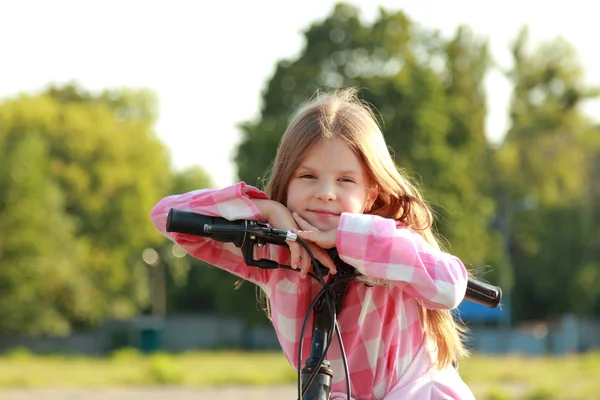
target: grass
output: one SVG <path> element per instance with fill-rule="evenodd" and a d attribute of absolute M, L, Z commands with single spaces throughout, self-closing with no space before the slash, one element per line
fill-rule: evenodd
<path fill-rule="evenodd" d="M 478 399 L 524 399 L 528 400 L 565 399 L 574 399 L 578 400 L 598 398 L 600 391 L 600 353 L 586 353 L 588 354 L 552 357 L 501 356 L 497 357 L 476 355 L 467 360 L 462 361 L 460 365 L 460 373 L 463 378 L 476 393 Z"/>
<path fill-rule="evenodd" d="M 146 356 L 132 349 L 126 349 L 104 358 L 65 356 L 36 356 L 24 350 L 17 350 L 0 357 L 0 388 L 98 387 L 171 385 L 195 387 L 235 384 L 263 385 L 295 384 L 296 374 L 280 352 L 249 353 L 229 351 L 182 353 L 176 355 L 160 353 Z M 585 355 L 558 357 L 490 356 L 475 355 L 469 359 L 461 361 L 459 373 L 476 394 L 477 399 L 500 400 L 512 399 L 535 400 L 560 399 L 586 400 L 596 398 L 600 390 L 600 353 L 590 353 Z"/>
<path fill-rule="evenodd" d="M 0 388 L 16 387 L 43 388 L 132 386 L 173 385 L 199 387 L 232 384 L 260 385 L 290 383 L 295 381 L 295 372 L 290 368 L 282 354 L 278 352 L 266 353 L 248 353 L 227 351 L 182 353 L 177 355 L 161 353 L 146 356 L 132 349 L 125 349 L 105 358 L 66 356 L 35 356 L 23 350 L 16 351 L 0 358 Z"/>

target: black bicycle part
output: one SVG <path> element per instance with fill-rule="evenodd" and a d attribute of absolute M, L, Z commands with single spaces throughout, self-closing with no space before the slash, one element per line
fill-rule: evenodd
<path fill-rule="evenodd" d="M 502 298 L 502 291 L 500 287 L 469 278 L 465 295 L 468 300 L 491 308 L 495 308 L 499 305 Z"/>
<path fill-rule="evenodd" d="M 322 285 L 322 289 L 313 300 L 305 316 L 301 330 L 301 338 L 303 337 L 310 311 L 313 310 L 314 322 L 310 356 L 302 369 L 302 339 L 299 340 L 298 359 L 298 397 L 303 400 L 329 400 L 333 372 L 329 363 L 325 358 L 335 331 L 340 345 L 346 378 L 348 399 L 350 396 L 350 378 L 341 336 L 336 318 L 341 309 L 344 295 L 351 279 L 361 275 L 354 268 L 341 260 L 335 248 L 328 251 L 337 268 L 338 274 L 330 275 L 328 282 L 324 282 L 323 276 L 328 269 L 315 259 L 306 243 L 288 231 L 271 228 L 266 224 L 261 222 L 245 220 L 230 221 L 220 217 L 208 216 L 186 211 L 170 209 L 167 219 L 166 231 L 190 234 L 207 237 L 224 242 L 231 242 L 242 250 L 244 260 L 247 265 L 265 269 L 283 268 L 293 270 L 290 266 L 280 264 L 268 259 L 254 260 L 254 246 L 270 243 L 287 247 L 286 240 L 296 240 L 309 253 L 315 274 L 307 273 L 311 278 L 315 279 Z M 465 295 L 468 300 L 493 308 L 499 305 L 502 297 L 502 290 L 498 287 L 469 278 Z M 323 308 L 323 298 L 328 306 Z"/>
<path fill-rule="evenodd" d="M 271 228 L 266 223 L 244 220 L 230 221 L 221 217 L 207 216 L 187 211 L 171 209 L 168 214 L 167 223 L 167 232 L 175 232 L 207 237 L 224 242 L 232 242 L 238 247 L 249 246 L 253 248 L 254 244 L 261 245 L 268 243 L 287 246 L 286 241 L 288 231 Z M 500 287 L 479 281 L 473 278 L 469 278 L 465 295 L 465 299 L 494 309 L 500 304 L 502 297 L 502 291 Z M 254 260 L 251 252 L 246 250 L 244 260 L 247 265 L 266 269 L 285 268 L 292 269 L 288 266 L 280 265 L 273 261 L 266 259 Z M 245 242 L 248 233 L 252 240 Z M 310 277 L 316 279 L 315 274 Z"/>
<path fill-rule="evenodd" d="M 336 318 L 342 307 L 344 296 L 351 279 L 360 276 L 354 268 L 340 259 L 337 250 L 334 248 L 327 251 L 336 266 L 337 271 L 336 275 L 330 275 L 327 283 L 315 297 L 309 308 L 313 310 L 314 322 L 310 356 L 307 360 L 304 367 L 301 366 L 302 340 L 299 344 L 298 369 L 298 386 L 299 398 L 306 400 L 315 400 L 328 399 L 330 391 L 333 374 L 330 364 L 325 358 L 332 341 L 333 332 L 336 333 L 340 347 L 345 373 L 347 398 L 351 398 L 350 377 L 345 352 Z M 322 265 L 311 256 L 310 249 L 306 248 L 315 267 L 319 270 Z M 300 336 L 303 337 L 308 317 L 307 313 L 302 326 Z M 327 308 L 323 307 L 323 299 L 326 294 Z"/>
<path fill-rule="evenodd" d="M 327 285 L 324 281 L 323 276 L 328 269 L 316 260 L 305 242 L 295 236 L 294 238 L 307 252 L 310 257 L 316 274 L 307 274 L 321 284 L 322 288 L 307 311 L 301 330 L 301 338 L 304 337 L 304 332 L 310 311 L 319 303 L 319 307 L 315 319 L 315 327 L 311 341 L 311 353 L 307 363 L 307 367 L 302 368 L 302 339 L 300 339 L 298 353 L 299 357 L 298 370 L 298 395 L 301 400 L 329 400 L 333 371 L 329 367 L 329 363 L 325 358 L 332 341 L 334 326 L 341 349 L 347 385 L 347 397 L 351 398 L 348 367 L 340 332 L 336 320 L 335 295 L 329 292 Z M 263 259 L 257 260 L 253 258 L 254 246 L 269 243 L 286 246 L 286 240 L 292 238 L 291 232 L 271 228 L 266 224 L 254 221 L 241 220 L 237 221 L 229 221 L 223 218 L 208 216 L 181 210 L 170 209 L 167 219 L 166 232 L 175 232 L 207 237 L 224 242 L 231 242 L 241 248 L 245 263 L 250 266 L 269 269 L 276 268 L 281 268 L 293 270 L 290 266 L 279 264 L 271 260 Z M 331 319 L 328 324 L 321 322 L 325 317 L 319 317 L 324 310 L 328 310 Z M 325 295 L 328 308 L 324 308 L 319 300 Z M 344 269 L 343 261 L 337 257 L 340 268 Z M 339 302 L 341 307 L 343 292 L 338 292 L 341 296 Z M 338 286 L 334 285 L 332 280 L 330 288 Z M 334 280 L 339 284 L 342 280 Z M 341 273 L 348 278 L 347 274 Z"/>

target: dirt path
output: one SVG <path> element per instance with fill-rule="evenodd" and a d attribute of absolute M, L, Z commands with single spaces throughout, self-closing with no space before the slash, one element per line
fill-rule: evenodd
<path fill-rule="evenodd" d="M 294 385 L 268 388 L 240 387 L 231 387 L 214 389 L 168 388 L 123 388 L 101 389 L 25 389 L 0 391 L 0 399 L 5 400 L 123 400 L 164 400 L 168 399 L 187 400 L 209 399 L 214 400 L 235 400 L 242 399 L 246 400 L 287 399 L 296 399 L 296 391 Z"/>

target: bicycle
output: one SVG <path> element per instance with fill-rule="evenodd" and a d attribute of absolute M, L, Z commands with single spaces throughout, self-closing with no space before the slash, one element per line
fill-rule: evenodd
<path fill-rule="evenodd" d="M 314 314 L 314 323 L 310 354 L 304 366 L 302 366 L 302 340 L 300 340 L 298 352 L 298 399 L 307 400 L 330 400 L 331 381 L 333 377 L 333 372 L 326 357 L 335 331 L 340 346 L 345 375 L 347 399 L 351 399 L 350 380 L 346 357 L 336 316 L 340 311 L 346 289 L 351 280 L 361 276 L 355 268 L 341 260 L 335 248 L 327 251 L 336 265 L 337 273 L 330 276 L 326 283 L 324 279 L 327 269 L 313 255 L 306 243 L 290 231 L 272 228 L 266 223 L 246 220 L 230 221 L 220 217 L 213 217 L 187 211 L 170 209 L 167 219 L 166 231 L 202 236 L 223 242 L 232 242 L 236 247 L 241 248 L 244 260 L 248 266 L 269 269 L 281 268 L 297 271 L 290 266 L 280 264 L 272 260 L 264 259 L 254 260 L 254 246 L 260 247 L 268 243 L 287 247 L 287 241 L 297 241 L 307 252 L 311 260 L 315 273 L 309 272 L 308 275 L 320 283 L 322 288 L 313 300 L 304 318 L 300 334 L 303 338 L 311 308 Z M 469 278 L 465 295 L 465 299 L 493 308 L 498 306 L 502 297 L 501 288 Z"/>

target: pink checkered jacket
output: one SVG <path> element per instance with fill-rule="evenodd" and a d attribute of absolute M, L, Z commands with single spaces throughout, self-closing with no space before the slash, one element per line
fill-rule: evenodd
<path fill-rule="evenodd" d="M 452 366 L 439 371 L 432 368 L 433 352 L 421 323 L 418 309 L 420 304 L 432 309 L 451 309 L 457 306 L 464 297 L 468 277 L 464 266 L 458 258 L 433 248 L 419 235 L 403 227 L 395 221 L 371 215 L 345 213 L 340 217 L 336 245 L 340 258 L 357 269 L 361 274 L 386 280 L 386 285 L 370 286 L 354 281 L 348 287 L 338 321 L 348 362 L 353 399 L 367 400 L 418 399 L 472 399 L 473 395 Z M 303 362 L 309 357 L 313 318 L 301 339 L 300 334 L 302 322 L 311 302 L 320 289 L 320 285 L 312 279 L 300 279 L 298 272 L 287 270 L 266 270 L 246 266 L 240 250 L 231 243 L 224 243 L 191 235 L 166 232 L 166 218 L 171 208 L 234 220 L 242 219 L 265 221 L 251 199 L 267 199 L 266 194 L 242 182 L 220 190 L 206 189 L 167 197 L 161 200 L 151 212 L 151 220 L 158 231 L 181 246 L 191 255 L 230 272 L 261 287 L 270 299 L 273 325 L 285 356 L 293 367 L 297 369 L 298 341 L 303 340 Z M 332 381 L 332 399 L 345 399 L 345 376 L 338 341 L 334 340 L 327 355 L 335 375 Z M 256 250 L 255 258 L 267 258 L 289 266 L 289 251 L 281 246 L 267 245 Z"/>

